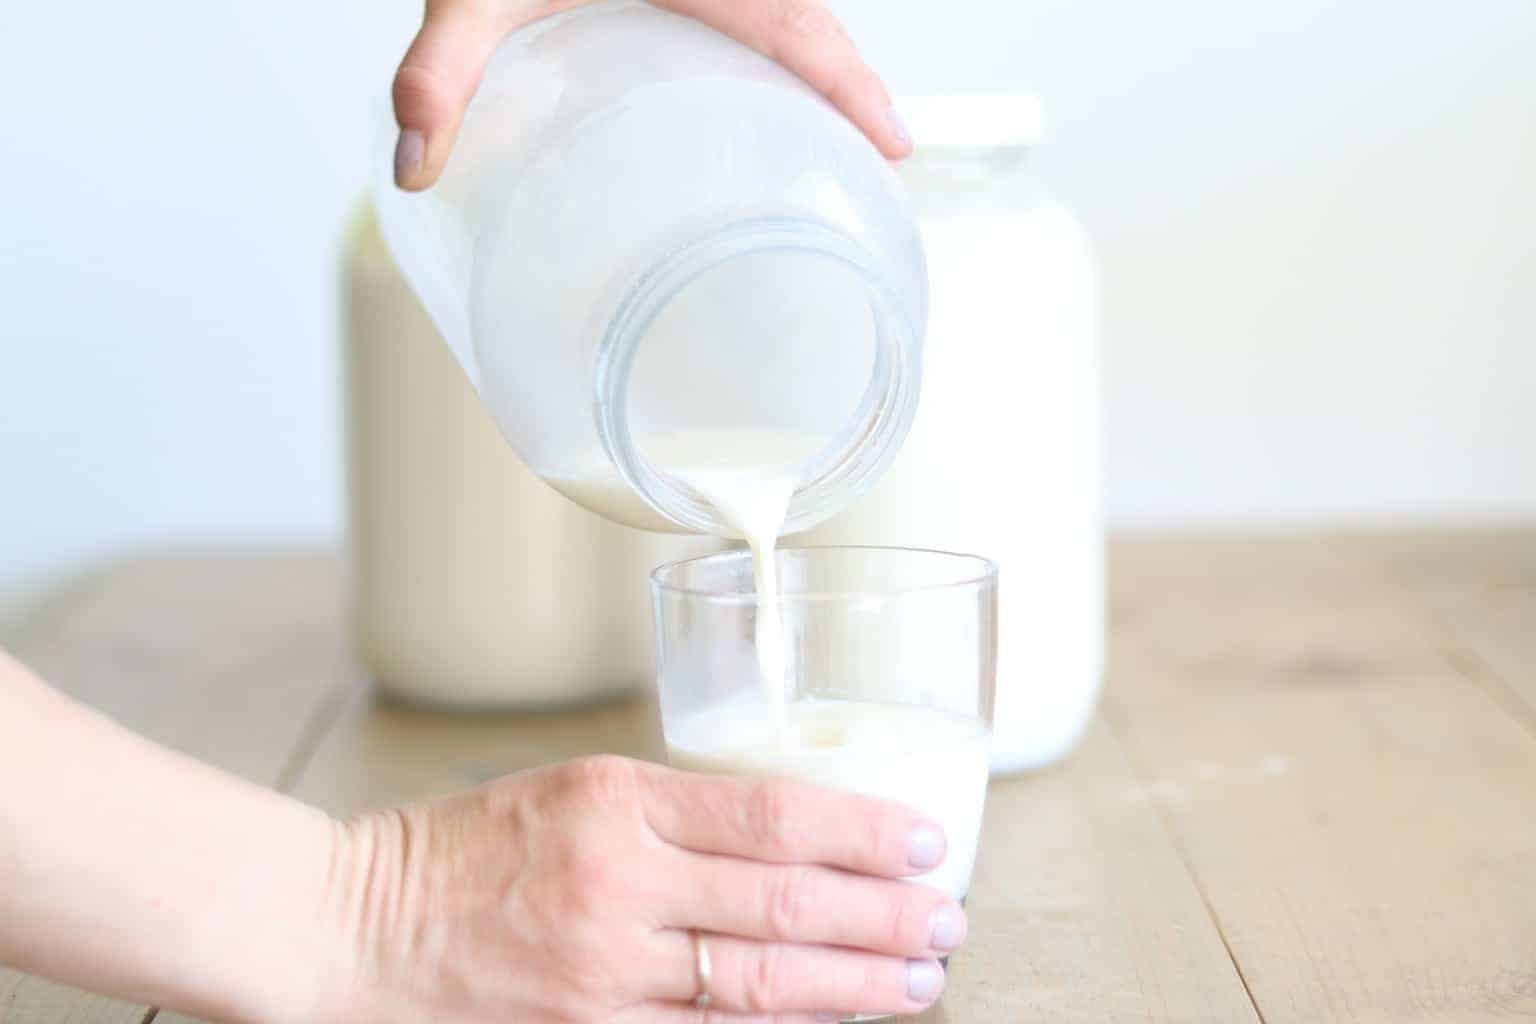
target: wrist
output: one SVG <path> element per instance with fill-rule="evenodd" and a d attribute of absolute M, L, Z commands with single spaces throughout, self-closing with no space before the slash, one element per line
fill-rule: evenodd
<path fill-rule="evenodd" d="M 390 809 L 332 824 L 324 889 L 321 896 L 318 932 L 328 936 L 328 968 L 317 975 L 306 1019 L 325 1024 L 365 1020 L 382 1024 L 399 1015 L 399 1007 L 408 1003 L 408 991 L 390 992 L 408 986 L 409 963 L 390 956 L 400 932 L 410 930 L 404 919 L 412 904 L 404 890 L 410 811 Z"/>
<path fill-rule="evenodd" d="M 222 944 L 233 951 L 243 966 L 240 976 L 229 980 L 235 1020 L 256 1022 L 284 1021 L 304 1024 L 351 1019 L 338 1014 L 340 999 L 356 969 L 356 955 L 350 932 L 331 906 L 332 880 L 346 848 L 346 826 L 312 807 L 285 798 L 284 828 L 252 845 L 244 890 L 246 903 L 239 913 L 252 924 L 243 942 Z"/>

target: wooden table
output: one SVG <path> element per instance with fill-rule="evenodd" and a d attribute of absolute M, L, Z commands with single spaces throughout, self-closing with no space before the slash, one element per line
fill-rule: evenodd
<path fill-rule="evenodd" d="M 1071 761 L 1055 770 L 993 785 L 972 899 L 972 942 L 953 959 L 947 996 L 924 1020 L 979 1024 L 1037 1021 L 1491 1021 L 1536 1014 L 1536 530 L 1128 541 L 1113 546 L 1112 667 L 1102 714 Z M 375 704 L 345 648 L 338 562 L 323 553 L 177 554 L 125 562 L 81 586 L 38 615 L 19 652 L 51 680 L 157 739 L 341 813 L 451 790 L 556 757 L 600 750 L 654 756 L 656 726 L 643 701 L 566 716 L 451 718 Z M 0 970 L 0 1020 L 7 1022 L 166 1022 L 180 1017 Z"/>

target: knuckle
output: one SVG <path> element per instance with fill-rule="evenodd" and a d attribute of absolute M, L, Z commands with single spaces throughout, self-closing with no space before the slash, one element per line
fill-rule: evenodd
<path fill-rule="evenodd" d="M 839 20 L 818 0 L 780 0 L 775 15 L 770 56 L 791 67 L 812 86 L 837 101 L 835 94 L 851 90 L 874 74 L 862 63 Z"/>
<path fill-rule="evenodd" d="M 852 818 L 854 823 L 851 829 L 853 851 L 865 864 L 878 866 L 890 864 L 891 837 L 893 830 L 887 812 L 880 809 L 863 806 Z"/>
<path fill-rule="evenodd" d="M 816 905 L 814 876 L 806 869 L 790 868 L 771 872 L 765 908 L 768 928 L 773 936 L 780 939 L 790 939 L 806 936 Z"/>
<path fill-rule="evenodd" d="M 861 994 L 861 1003 L 873 1006 L 900 1006 L 906 999 L 905 974 L 899 961 L 882 961 L 874 958 L 863 967 L 857 980 L 857 989 Z"/>
<path fill-rule="evenodd" d="M 749 798 L 747 810 L 751 834 L 758 847 L 766 854 L 787 856 L 792 850 L 790 827 L 793 799 L 793 789 L 783 781 L 769 781 L 757 785 Z"/>
<path fill-rule="evenodd" d="M 834 104 L 844 105 L 864 96 L 884 96 L 885 90 L 882 82 L 872 69 L 860 62 L 839 62 L 831 62 L 832 68 L 825 72 L 825 94 Z"/>
<path fill-rule="evenodd" d="M 779 947 L 771 945 L 760 946 L 754 953 L 743 978 L 743 1005 L 749 1012 L 764 1013 L 786 1004 L 788 983 L 785 952 Z"/>
<path fill-rule="evenodd" d="M 559 1014 L 560 1021 L 591 1021 L 608 1018 L 598 1009 L 610 1000 L 622 981 L 602 958 L 602 946 L 597 944 L 594 936 L 591 940 L 569 946 L 570 957 L 546 977 L 548 990 L 544 997 L 549 1008 Z"/>
<path fill-rule="evenodd" d="M 801 61 L 800 74 L 805 80 L 835 104 L 841 99 L 840 93 L 844 91 L 838 76 L 838 68 L 835 62 L 822 58 L 814 58 Z"/>
<path fill-rule="evenodd" d="M 925 923 L 930 915 L 928 908 L 929 901 L 914 893 L 897 892 L 888 901 L 886 940 L 891 950 L 898 952 L 918 952 L 927 949 L 929 944 Z"/>
<path fill-rule="evenodd" d="M 424 67 L 413 65 L 399 67 L 392 84 L 392 99 L 399 121 L 408 124 L 419 124 L 440 119 L 451 108 L 452 98 L 445 81 Z"/>
<path fill-rule="evenodd" d="M 615 755 L 597 755 L 577 759 L 567 763 L 564 769 L 564 782 L 569 793 L 584 800 L 608 806 L 632 806 L 636 785 L 636 778 L 632 762 Z"/>
<path fill-rule="evenodd" d="M 626 882 L 622 870 L 616 863 L 617 859 L 590 848 L 568 847 L 561 853 L 557 869 L 558 883 L 555 888 L 559 902 L 565 906 L 573 916 L 584 919 L 595 916 L 605 908 L 613 906 L 626 889 Z"/>
<path fill-rule="evenodd" d="M 778 0 L 775 17 L 778 27 L 791 39 L 802 40 L 839 39 L 845 36 L 843 26 L 832 12 L 819 0 Z"/>

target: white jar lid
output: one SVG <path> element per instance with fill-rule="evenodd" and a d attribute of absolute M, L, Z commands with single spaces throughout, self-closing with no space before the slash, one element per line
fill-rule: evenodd
<path fill-rule="evenodd" d="M 907 95 L 897 97 L 895 103 L 917 146 L 1013 146 L 1038 144 L 1043 134 L 1043 116 L 1040 100 L 1036 95 L 1023 93 Z"/>

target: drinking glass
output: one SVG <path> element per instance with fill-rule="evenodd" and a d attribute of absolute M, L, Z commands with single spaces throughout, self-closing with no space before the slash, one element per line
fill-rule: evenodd
<path fill-rule="evenodd" d="M 773 612 L 756 591 L 751 553 L 732 551 L 661 566 L 651 575 L 661 710 L 669 760 L 677 768 L 734 775 L 787 777 L 904 803 L 941 825 L 947 838 L 947 857 L 936 869 L 914 879 L 965 898 L 977 848 L 987 783 L 995 678 L 997 567 L 982 557 L 937 551 L 872 547 L 819 547 L 777 551 L 783 650 L 783 681 L 765 681 L 758 652 L 758 617 Z"/>

